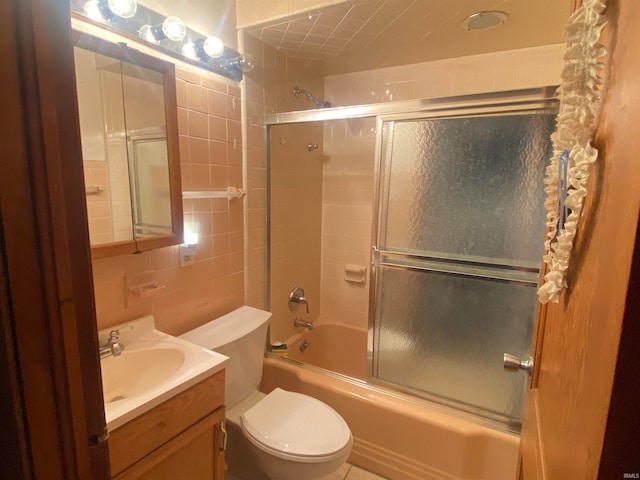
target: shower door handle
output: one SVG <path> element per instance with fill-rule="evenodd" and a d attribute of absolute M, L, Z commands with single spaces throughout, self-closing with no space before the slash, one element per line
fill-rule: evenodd
<path fill-rule="evenodd" d="M 530 376 L 533 371 L 533 367 L 534 363 L 533 358 L 530 354 L 526 360 L 522 360 L 518 357 L 511 354 L 505 353 L 503 357 L 503 364 L 504 370 L 509 371 L 516 371 L 523 370 L 527 371 Z"/>

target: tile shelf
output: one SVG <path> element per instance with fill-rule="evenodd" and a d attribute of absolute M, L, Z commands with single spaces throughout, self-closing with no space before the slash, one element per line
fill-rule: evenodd
<path fill-rule="evenodd" d="M 242 198 L 246 195 L 243 189 L 234 187 L 230 187 L 226 189 L 211 190 L 203 191 L 183 191 L 183 199 L 190 199 L 213 198 L 225 198 L 229 199 L 236 198 Z"/>
<path fill-rule="evenodd" d="M 89 185 L 85 187 L 86 196 L 87 195 L 100 195 L 105 190 L 98 186 Z"/>

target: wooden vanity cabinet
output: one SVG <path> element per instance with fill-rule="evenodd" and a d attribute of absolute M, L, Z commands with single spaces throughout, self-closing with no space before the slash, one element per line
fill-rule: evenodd
<path fill-rule="evenodd" d="M 111 475 L 114 480 L 224 480 L 224 434 L 222 426 L 224 422 L 224 369 L 111 432 L 109 440 Z"/>

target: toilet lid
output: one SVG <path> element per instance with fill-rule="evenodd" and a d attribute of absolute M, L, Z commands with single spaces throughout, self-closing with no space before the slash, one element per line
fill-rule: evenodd
<path fill-rule="evenodd" d="M 268 450 L 275 454 L 281 453 L 285 456 L 312 457 L 326 457 L 340 452 L 351 442 L 351 433 L 346 423 L 338 413 L 326 404 L 309 396 L 276 388 L 257 404 L 245 412 L 241 417 L 242 430 L 248 435 L 250 441 L 263 450 Z"/>

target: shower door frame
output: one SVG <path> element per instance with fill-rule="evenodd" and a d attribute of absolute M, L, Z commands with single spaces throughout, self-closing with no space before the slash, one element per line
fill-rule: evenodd
<path fill-rule="evenodd" d="M 558 113 L 559 102 L 556 98 L 548 96 L 550 88 L 541 90 L 542 96 L 522 102 L 509 103 L 511 95 L 525 92 L 503 92 L 505 102 L 481 104 L 483 98 L 489 100 L 483 96 L 473 96 L 473 102 L 467 102 L 468 97 L 459 97 L 460 102 L 453 102 L 450 109 L 436 109 L 428 111 L 410 112 L 376 116 L 376 140 L 374 174 L 374 198 L 372 210 L 370 261 L 369 310 L 367 346 L 368 383 L 389 388 L 453 408 L 458 409 L 505 424 L 509 431 L 519 432 L 521 425 L 515 425 L 504 417 L 467 404 L 463 407 L 461 403 L 428 393 L 376 378 L 376 368 L 374 354 L 376 343 L 375 329 L 378 298 L 380 266 L 409 271 L 421 270 L 416 267 L 391 264 L 381 261 L 382 256 L 402 257 L 424 261 L 445 261 L 481 268 L 490 266 L 493 274 L 503 269 L 504 274 L 494 276 L 434 269 L 429 271 L 496 280 L 507 283 L 539 285 L 543 270 L 542 256 L 544 236 L 540 238 L 540 262 L 512 262 L 506 261 L 498 262 L 482 257 L 459 256 L 451 255 L 447 257 L 423 255 L 417 253 L 380 249 L 380 238 L 386 227 L 386 205 L 383 194 L 386 188 L 383 182 L 389 180 L 389 172 L 382 170 L 391 168 L 391 162 L 385 162 L 384 155 L 387 144 L 385 123 L 392 132 L 395 121 L 460 119 L 521 114 Z M 534 325 L 539 312 L 539 305 L 537 301 L 533 317 Z"/>
<path fill-rule="evenodd" d="M 379 227 L 378 220 L 381 199 L 380 192 L 382 141 L 382 127 L 384 121 L 417 118 L 452 118 L 477 114 L 528 112 L 558 110 L 559 102 L 556 97 L 557 84 L 545 87 L 437 98 L 400 101 L 368 105 L 337 107 L 322 109 L 266 114 L 264 120 L 265 127 L 266 165 L 266 210 L 265 307 L 270 311 L 271 255 L 271 159 L 270 155 L 271 127 L 292 124 L 376 117 L 376 139 L 374 159 L 374 190 L 372 208 L 371 246 L 376 247 Z M 377 285 L 377 268 L 373 248 L 370 259 L 369 316 L 367 338 L 368 378 L 365 382 L 372 389 L 380 388 L 397 392 L 398 395 L 407 394 L 416 401 L 431 401 L 436 405 L 452 408 L 461 414 L 467 412 L 479 423 L 489 422 L 491 428 L 517 433 L 517 429 L 512 428 L 499 419 L 490 418 L 484 411 L 461 410 L 458 403 L 448 404 L 438 397 L 418 396 L 414 390 L 401 388 L 398 384 L 380 382 L 372 376 L 375 314 L 375 297 Z M 336 372 L 326 371 L 333 375 L 346 378 L 361 385 L 362 381 Z M 537 309 L 534 319 L 536 322 L 539 309 Z M 541 246 L 545 238 L 541 238 Z"/>

